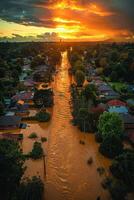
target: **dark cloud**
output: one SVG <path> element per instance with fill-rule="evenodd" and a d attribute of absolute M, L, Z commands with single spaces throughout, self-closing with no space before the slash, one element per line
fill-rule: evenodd
<path fill-rule="evenodd" d="M 45 2 L 46 1 L 30 0 L 23 0 L 19 2 L 17 1 L 19 0 L 1 0 L 0 3 L 0 19 L 11 22 L 14 22 L 26 25 L 42 26 L 47 27 L 53 27 L 54 25 L 54 24 L 50 19 L 52 15 L 51 11 L 48 9 L 40 8 L 36 7 L 36 4 L 41 2 Z M 45 19 L 46 20 L 41 19 L 42 15 Z"/>

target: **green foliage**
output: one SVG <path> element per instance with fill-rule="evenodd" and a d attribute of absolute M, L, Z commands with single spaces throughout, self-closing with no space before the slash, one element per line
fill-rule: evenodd
<path fill-rule="evenodd" d="M 111 172 L 112 172 L 113 176 L 120 180 L 125 185 L 126 185 L 128 193 L 129 192 L 133 192 L 134 190 L 134 151 L 130 150 L 126 150 L 128 151 L 125 151 L 114 159 L 110 168 Z"/>
<path fill-rule="evenodd" d="M 42 145 L 41 147 L 41 143 L 37 142 L 34 142 L 33 148 L 31 152 L 29 153 L 29 157 L 35 160 L 37 159 L 41 159 L 43 156 L 44 155 Z"/>
<path fill-rule="evenodd" d="M 41 137 L 41 142 L 44 143 L 42 142 L 47 142 L 47 138 L 45 137 Z"/>
<path fill-rule="evenodd" d="M 46 122 L 50 121 L 51 117 L 51 114 L 48 112 L 40 111 L 40 112 L 36 114 L 36 120 L 40 122 Z"/>
<path fill-rule="evenodd" d="M 36 106 L 39 107 L 44 107 L 42 106 L 46 107 L 49 107 L 53 106 L 53 91 L 49 90 L 36 90 L 34 96 L 33 100 Z"/>
<path fill-rule="evenodd" d="M 120 114 L 114 113 L 105 112 L 100 116 L 99 120 L 98 129 L 98 131 L 101 133 L 103 138 L 108 135 L 111 135 L 109 134 L 114 133 L 116 135 L 121 138 L 123 134 L 124 129 L 123 122 L 120 116 L 118 115 Z"/>
<path fill-rule="evenodd" d="M 92 121 L 93 119 L 92 120 L 92 116 L 93 118 L 92 113 L 89 113 L 87 108 L 80 108 L 78 113 L 77 120 L 78 125 L 81 131 L 88 132 L 90 132 L 92 129 Z"/>
<path fill-rule="evenodd" d="M 18 137 L 18 140 L 21 141 L 23 140 L 23 134 L 20 133 Z"/>
<path fill-rule="evenodd" d="M 15 196 L 22 177 L 24 173 L 25 169 L 23 165 L 25 160 L 21 150 L 20 149 L 19 144 L 11 140 L 2 139 L 1 141 L 0 139 L 0 198 L 3 200 L 10 200 Z"/>
<path fill-rule="evenodd" d="M 93 99 L 94 102 L 96 98 L 96 90 L 97 92 L 95 85 L 91 84 L 87 84 L 83 89 L 82 91 L 82 95 L 84 95 L 85 96 L 87 100 L 92 99 Z"/>
<path fill-rule="evenodd" d="M 32 133 L 28 136 L 30 139 L 36 139 L 38 137 L 36 133 L 34 132 Z"/>
<path fill-rule="evenodd" d="M 75 80 L 77 84 L 77 86 L 81 87 L 83 84 L 85 80 L 85 75 L 83 71 L 79 70 L 77 70 L 75 74 Z"/>
<path fill-rule="evenodd" d="M 125 186 L 122 182 L 115 180 L 113 180 L 109 188 L 110 193 L 113 200 L 117 200 L 122 199 L 120 200 L 125 200 L 127 195 L 127 190 Z"/>
<path fill-rule="evenodd" d="M 36 176 L 32 177 L 31 179 L 27 179 L 21 183 L 18 193 L 18 200 L 43 200 L 44 186 L 44 185 L 41 179 L 39 178 L 41 177 L 34 177 Z"/>
<path fill-rule="evenodd" d="M 105 136 L 103 139 L 102 143 L 100 145 L 99 151 L 104 155 L 110 158 L 113 158 L 121 153 L 122 153 L 123 149 L 123 145 L 121 139 L 118 137 L 119 136 L 112 133 L 110 134 Z"/>
<path fill-rule="evenodd" d="M 73 71 L 75 75 L 76 71 L 80 70 L 81 71 L 85 72 L 85 68 L 83 62 L 81 60 L 77 60 L 74 65 L 73 67 Z"/>
<path fill-rule="evenodd" d="M 49 112 L 43 111 L 38 112 L 35 116 L 27 117 L 23 117 L 23 120 L 28 120 L 32 121 L 33 119 L 33 121 L 46 122 L 50 121 L 51 117 L 51 114 Z"/>

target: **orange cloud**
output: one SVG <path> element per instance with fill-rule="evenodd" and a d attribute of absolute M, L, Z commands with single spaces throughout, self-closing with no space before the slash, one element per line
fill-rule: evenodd
<path fill-rule="evenodd" d="M 36 33 L 41 31 L 41 34 L 44 30 L 48 32 L 53 32 L 57 33 L 60 38 L 71 40 L 88 40 L 92 41 L 97 40 L 104 40 L 112 38 L 118 38 L 116 39 L 125 38 L 133 38 L 134 33 L 132 7 L 129 3 L 124 4 L 121 2 L 126 0 L 119 0 L 114 2 L 114 4 L 112 0 L 68 0 L 40 0 L 42 1 L 34 0 L 30 0 L 34 2 L 34 3 L 28 7 L 29 4 L 27 4 L 28 12 L 22 12 L 20 17 L 15 22 L 23 24 L 27 27 L 24 31 L 33 34 L 31 30 L 30 26 L 36 27 L 38 29 L 33 31 Z M 10 16 L 5 18 L 6 21 L 10 20 L 16 20 L 11 16 L 18 16 L 9 12 L 5 12 Z M 5 14 L 1 10 L 2 19 Z M 22 1 L 21 6 L 24 6 Z M 3 24 L 3 31 L 5 26 Z M 132 3 L 132 0 L 129 0 L 126 2 L 131 1 Z M 18 12 L 18 8 L 15 13 Z M 32 15 L 29 17 L 29 13 Z M 17 2 L 16 8 L 18 4 Z M 12 6 L 14 7 L 14 3 Z"/>

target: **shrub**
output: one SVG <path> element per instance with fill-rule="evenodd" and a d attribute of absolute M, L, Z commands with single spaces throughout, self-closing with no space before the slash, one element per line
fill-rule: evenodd
<path fill-rule="evenodd" d="M 105 172 L 105 168 L 103 167 L 99 167 L 98 166 L 97 171 L 99 174 L 99 175 L 103 175 Z"/>
<path fill-rule="evenodd" d="M 41 137 L 41 142 L 47 142 L 47 138 L 45 137 Z"/>
<path fill-rule="evenodd" d="M 36 133 L 35 132 L 31 133 L 28 137 L 31 139 L 34 139 L 38 137 Z"/>
<path fill-rule="evenodd" d="M 83 145 L 85 145 L 85 141 L 81 140 L 78 142 Z"/>
<path fill-rule="evenodd" d="M 101 183 L 102 187 L 105 189 L 109 189 L 110 188 L 112 183 L 112 179 L 110 177 L 106 177 Z"/>
<path fill-rule="evenodd" d="M 88 165 L 91 165 L 93 163 L 93 159 L 94 158 L 90 157 L 87 162 Z"/>
<path fill-rule="evenodd" d="M 49 112 L 45 112 L 41 111 L 40 112 L 36 114 L 36 120 L 40 122 L 46 122 L 50 121 L 51 117 L 51 114 Z"/>
<path fill-rule="evenodd" d="M 43 157 L 44 153 L 43 152 L 43 147 L 42 149 L 41 143 L 37 142 L 35 142 L 33 146 L 33 148 L 31 152 L 29 153 L 29 157 L 36 160 L 37 159 L 39 159 Z"/>
<path fill-rule="evenodd" d="M 108 158 L 113 158 L 121 153 L 122 153 L 123 149 L 123 145 L 121 139 L 116 135 L 112 133 L 109 135 L 105 136 L 105 137 L 102 142 L 100 146 L 99 151 L 105 156 L 110 157 Z"/>
<path fill-rule="evenodd" d="M 110 169 L 114 177 L 122 181 L 127 188 L 130 192 L 134 190 L 134 151 L 128 150 L 126 151 L 125 151 L 121 154 L 115 158 L 110 167 Z"/>
<path fill-rule="evenodd" d="M 120 200 L 118 199 L 125 200 L 126 199 L 127 191 L 127 190 L 124 184 L 121 184 L 123 183 L 116 180 L 115 180 L 113 181 L 112 182 L 109 188 L 110 193 L 113 200 Z"/>
<path fill-rule="evenodd" d="M 19 134 L 18 136 L 18 140 L 21 141 L 23 140 L 23 134 Z"/>

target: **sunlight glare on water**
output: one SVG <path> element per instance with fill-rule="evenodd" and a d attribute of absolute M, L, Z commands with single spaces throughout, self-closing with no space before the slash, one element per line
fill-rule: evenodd
<path fill-rule="evenodd" d="M 55 79 L 54 85 L 55 103 L 53 111 L 53 115 L 50 133 L 48 143 L 48 149 L 46 177 L 46 184 L 45 188 L 46 192 L 46 200 L 95 200 L 98 195 L 102 196 L 104 200 L 109 200 L 109 195 L 101 188 L 101 179 L 97 172 L 97 167 L 103 166 L 108 167 L 109 161 L 102 156 L 98 152 L 98 144 L 95 142 L 93 134 L 87 134 L 85 135 L 78 130 L 77 127 L 72 126 L 71 122 L 71 116 L 69 103 L 70 95 L 69 89 L 70 85 L 70 78 L 68 73 L 69 63 L 67 55 L 67 52 L 62 52 L 62 61 L 59 67 L 59 71 Z M 94 161 L 92 166 L 87 166 L 87 161 L 90 156 L 92 156 Z M 79 143 L 80 139 L 85 140 L 85 146 L 79 144 Z"/>

